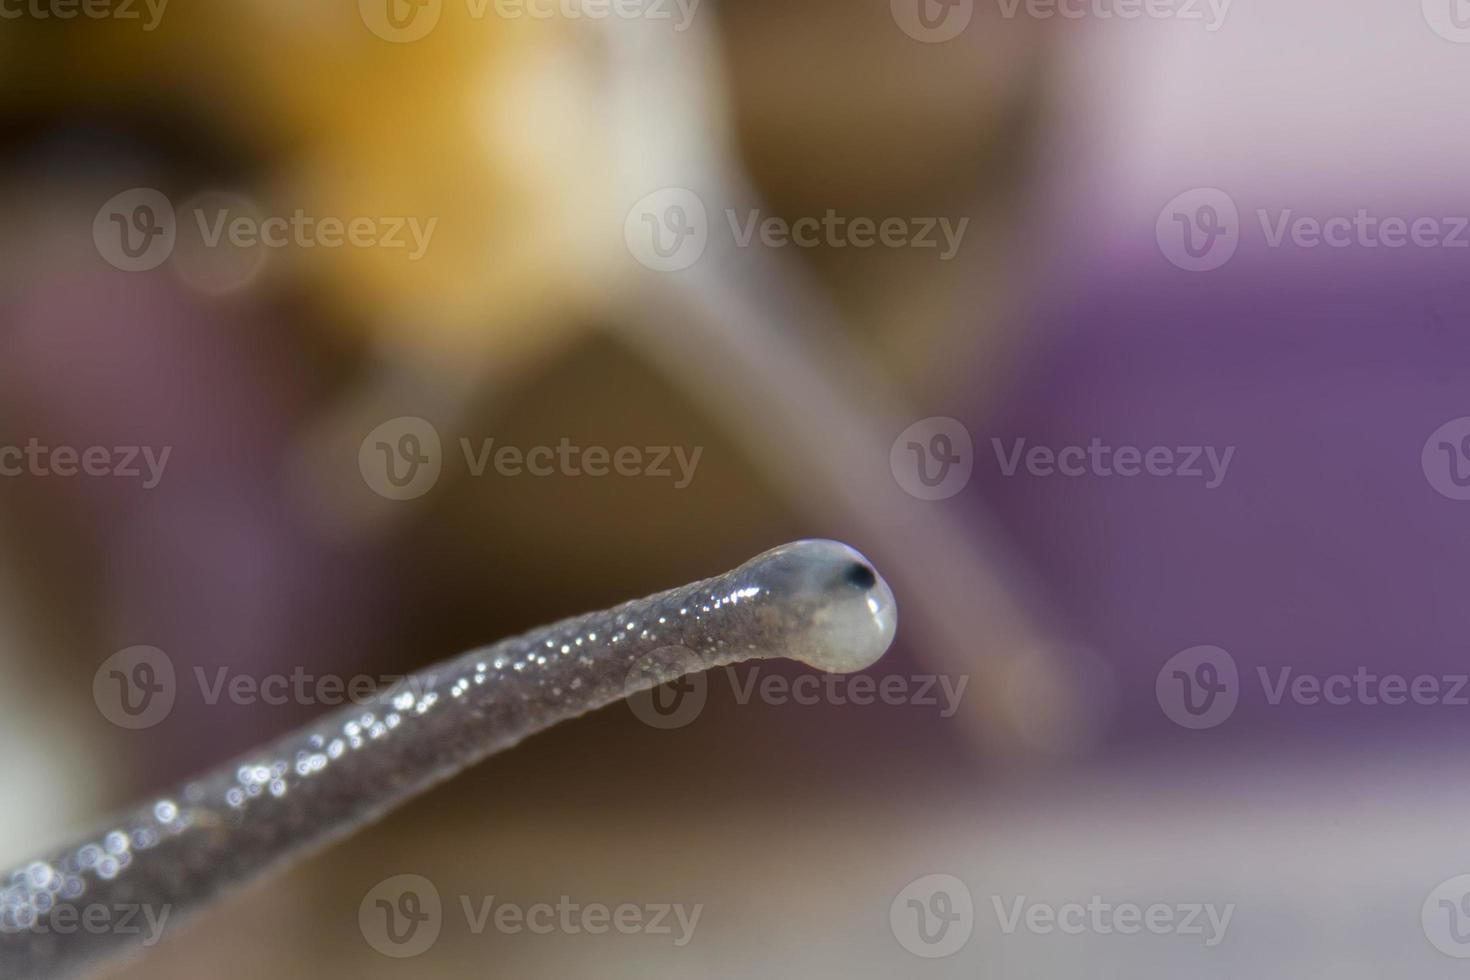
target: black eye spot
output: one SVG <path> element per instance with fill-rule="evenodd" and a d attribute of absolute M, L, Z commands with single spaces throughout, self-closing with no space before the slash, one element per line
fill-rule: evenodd
<path fill-rule="evenodd" d="M 877 582 L 876 573 L 867 565 L 855 562 L 848 565 L 843 576 L 844 581 L 859 589 L 866 590 L 872 588 Z"/>

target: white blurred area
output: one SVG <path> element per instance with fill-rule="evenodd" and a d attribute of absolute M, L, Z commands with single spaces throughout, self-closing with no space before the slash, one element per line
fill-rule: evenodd
<path fill-rule="evenodd" d="M 441 936 L 430 952 L 411 962 L 414 975 L 586 975 L 591 963 L 606 977 L 1021 978 L 1227 978 L 1364 980 L 1391 975 L 1431 978 L 1462 976 L 1464 963 L 1441 954 L 1427 940 L 1420 913 L 1438 885 L 1470 870 L 1463 818 L 1470 801 L 1465 781 L 1446 778 L 1460 763 L 1443 748 L 1411 769 L 1388 751 L 1344 760 L 1303 754 L 1272 760 L 1181 753 L 1059 781 L 1033 777 L 959 797 L 890 786 L 886 806 L 850 800 L 845 808 L 794 802 L 778 816 L 756 804 L 735 802 L 654 825 L 634 814 L 608 813 L 595 824 L 567 815 L 496 821 L 488 838 L 480 814 L 460 813 L 448 838 L 481 841 L 471 850 L 438 849 L 402 834 L 349 843 L 324 863 L 230 904 L 230 916 L 203 920 L 183 944 L 166 948 L 122 976 L 171 980 L 194 976 L 190 950 L 241 948 L 251 930 L 271 933 L 278 942 L 248 952 L 261 971 L 288 976 L 305 951 L 331 952 L 334 977 L 405 977 L 404 965 L 377 956 L 354 934 L 356 901 L 376 882 L 374 869 L 412 868 L 434 882 L 445 907 Z M 693 941 L 680 949 L 669 936 L 505 933 L 471 928 L 460 902 L 553 903 L 564 893 L 583 903 L 678 902 L 703 904 Z M 953 955 L 929 960 L 908 953 L 890 922 L 891 904 L 912 880 L 950 874 L 968 889 L 974 915 L 951 926 L 970 936 Z M 1215 906 L 1219 929 L 1201 912 L 1189 934 L 1032 932 L 1009 924 L 1017 904 L 1170 905 L 1183 926 L 1192 906 Z"/>
<path fill-rule="evenodd" d="M 1448 11 L 1462 0 L 1385 3 L 1368 0 L 1232 0 L 1219 30 L 1179 20 L 1048 21 L 1061 55 L 1055 87 L 1053 140 L 1062 153 L 1056 163 L 1073 188 L 1073 207 L 1094 220 L 1075 220 L 1074 228 L 1107 229 L 1119 221 L 1152 221 L 1165 200 L 1192 187 L 1220 187 L 1250 206 L 1325 208 L 1444 206 L 1447 199 L 1470 200 L 1470 182 L 1462 165 L 1470 146 L 1470 128 L 1464 125 L 1464 94 L 1470 87 L 1470 43 L 1457 43 L 1436 32 L 1425 9 L 1438 5 Z"/>

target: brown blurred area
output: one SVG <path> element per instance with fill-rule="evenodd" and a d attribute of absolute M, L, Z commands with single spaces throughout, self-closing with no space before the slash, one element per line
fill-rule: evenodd
<path fill-rule="evenodd" d="M 977 7 L 970 35 L 951 44 L 893 44 L 894 19 L 885 4 L 816 0 L 796 4 L 757 0 L 719 7 L 733 114 L 743 163 L 774 211 L 791 216 L 819 214 L 830 208 L 853 214 L 974 214 L 975 238 L 967 247 L 971 262 L 938 264 L 913 251 L 818 249 L 805 256 L 854 328 L 868 333 L 883 364 L 916 393 L 937 382 L 985 386 L 994 354 L 1008 349 L 1003 330 L 1022 268 L 1016 219 L 1027 208 L 1046 93 L 1044 35 L 1037 21 L 1001 19 L 998 12 Z M 961 310 L 984 326 L 954 329 Z"/>

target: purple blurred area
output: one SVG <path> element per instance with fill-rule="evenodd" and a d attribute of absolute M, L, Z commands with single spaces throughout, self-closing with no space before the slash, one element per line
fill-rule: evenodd
<path fill-rule="evenodd" d="M 1036 315 L 1038 330 L 995 413 L 975 427 L 983 492 L 1076 623 L 1117 673 L 1119 700 L 1113 738 L 1190 738 L 1156 710 L 1152 678 L 1171 653 L 1200 644 L 1218 645 L 1234 654 L 1242 671 L 1355 672 L 1446 675 L 1464 672 L 1470 609 L 1460 598 L 1470 574 L 1470 530 L 1458 502 L 1443 498 L 1427 482 L 1419 459 L 1425 438 L 1444 422 L 1464 414 L 1470 382 L 1470 297 L 1460 256 L 1347 255 L 1316 262 L 1244 248 L 1222 271 L 1198 276 L 1168 266 L 1150 242 L 1100 260 L 1090 282 L 1049 300 Z M 1075 479 L 1003 477 L 999 460 L 1023 438 L 1030 445 L 1086 445 L 1095 438 L 1108 447 L 1235 447 L 1226 479 L 1214 490 L 1202 479 L 1085 476 Z M 1464 723 L 1466 714 L 1447 704 L 1430 711 L 1370 705 L 1271 707 L 1256 683 L 1231 720 L 1230 738 L 1270 739 L 1327 732 L 1344 739 L 1370 737 L 1375 728 Z"/>

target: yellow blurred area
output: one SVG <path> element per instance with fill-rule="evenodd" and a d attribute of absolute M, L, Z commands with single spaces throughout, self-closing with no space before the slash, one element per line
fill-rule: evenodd
<path fill-rule="evenodd" d="M 446 5 L 435 29 L 413 43 L 391 43 L 370 31 L 354 5 L 292 5 L 266 0 L 228 4 L 174 0 L 154 31 L 116 18 L 62 31 L 47 23 L 18 26 L 36 42 L 0 71 L 11 78 L 0 98 L 31 110 L 39 103 L 75 112 L 150 111 L 164 118 L 184 117 L 227 146 L 246 148 L 261 164 L 253 186 L 186 190 L 241 192 L 267 216 L 418 221 L 433 232 L 429 247 L 417 258 L 409 248 L 296 248 L 289 264 L 344 321 L 449 355 L 488 349 L 511 361 L 558 342 L 568 317 L 544 314 L 564 311 L 609 275 L 606 244 L 587 217 L 604 198 L 595 85 L 580 38 L 563 23 L 472 16 L 468 5 Z"/>

